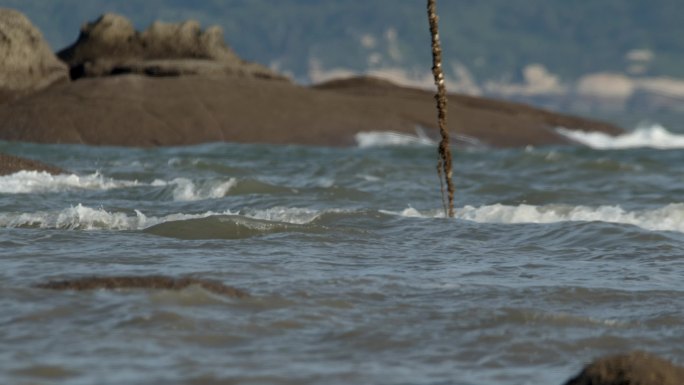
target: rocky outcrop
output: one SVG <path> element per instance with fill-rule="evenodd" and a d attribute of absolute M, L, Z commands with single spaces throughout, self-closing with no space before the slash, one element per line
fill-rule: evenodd
<path fill-rule="evenodd" d="M 448 97 L 448 128 L 457 134 L 477 139 L 484 144 L 499 147 L 514 147 L 532 145 L 569 144 L 569 140 L 556 132 L 554 128 L 563 127 L 574 130 L 603 132 L 614 136 L 624 132 L 621 128 L 609 123 L 554 112 L 518 103 L 450 93 Z M 361 98 L 374 98 L 386 109 L 392 110 L 394 114 L 411 118 L 414 125 L 401 131 L 410 132 L 417 124 L 424 127 L 436 127 L 436 109 L 433 92 L 401 86 L 377 78 L 359 77 L 332 81 L 317 85 L 314 89 L 343 94 Z"/>
<path fill-rule="evenodd" d="M 33 160 L 9 155 L 0 153 L 0 176 L 12 174 L 21 171 L 40 171 L 47 172 L 51 174 L 60 174 L 65 173 L 65 171 L 57 167 Z"/>
<path fill-rule="evenodd" d="M 565 385 L 679 385 L 684 384 L 684 368 L 676 365 L 662 358 L 648 353 L 638 351 L 631 353 L 600 358 L 588 365 L 575 377 L 569 380 Z"/>
<path fill-rule="evenodd" d="M 56 57 L 41 34 L 22 13 L 11 9 L 0 8 L 0 102 L 11 100 L 32 92 L 43 89 L 56 82 L 68 80 L 68 67 Z"/>
<path fill-rule="evenodd" d="M 432 93 L 368 79 L 351 80 L 309 88 L 281 81 L 231 76 L 206 76 L 156 77 L 126 75 L 110 77 L 87 78 L 48 89 L 43 92 L 0 106 L 0 140 L 133 146 L 184 145 L 220 141 L 252 143 L 322 145 L 336 146 L 355 145 L 354 135 L 362 131 L 393 131 L 414 134 L 417 126 L 424 127 L 428 135 L 437 138 L 435 105 Z M 455 95 L 449 95 L 449 128 L 459 134 L 472 137 L 487 145 L 505 147 L 570 143 L 567 139 L 556 133 L 555 126 L 617 134 L 622 130 L 610 124 L 553 113 L 519 104 Z"/>
<path fill-rule="evenodd" d="M 69 65 L 71 74 L 77 81 L 61 83 L 0 105 L 0 140 L 99 145 L 141 146 L 184 145 L 221 141 L 252 143 L 319 145 L 355 145 L 355 134 L 364 131 L 391 131 L 414 134 L 417 127 L 423 127 L 428 135 L 437 138 L 435 102 L 431 92 L 399 86 L 389 82 L 367 77 L 334 81 L 311 87 L 304 87 L 293 84 L 264 66 L 244 62 L 224 44 L 221 30 L 216 26 L 203 31 L 195 21 L 173 24 L 155 23 L 143 32 L 136 31 L 130 21 L 120 15 L 108 14 L 84 26 L 77 42 L 58 54 Z M 556 127 L 619 134 L 622 130 L 610 124 L 550 112 L 520 104 L 458 95 L 449 95 L 449 128 L 467 141 L 476 140 L 486 145 L 506 147 L 568 143 L 568 139 L 555 132 Z M 43 67 L 28 63 L 28 68 Z"/>
<path fill-rule="evenodd" d="M 54 281 L 36 285 L 39 288 L 57 290 L 73 290 L 78 291 L 103 289 L 107 290 L 128 289 L 178 290 L 182 290 L 194 285 L 213 293 L 230 297 L 241 298 L 249 297 L 248 293 L 238 289 L 225 285 L 221 282 L 191 277 L 176 278 L 172 277 L 156 275 L 150 276 L 125 276 L 91 277 L 79 278 L 66 280 Z"/>
<path fill-rule="evenodd" d="M 223 74 L 258 77 L 283 80 L 285 77 L 259 64 L 244 62 L 224 42 L 221 27 L 214 26 L 202 31 L 198 22 L 166 23 L 156 22 L 143 32 L 136 31 L 130 21 L 122 16 L 114 14 L 105 14 L 95 21 L 84 25 L 76 42 L 58 53 L 59 57 L 70 65 L 71 78 L 107 76 L 125 73 L 132 73 L 153 76 L 173 76 L 201 74 L 206 75 L 218 75 Z"/>

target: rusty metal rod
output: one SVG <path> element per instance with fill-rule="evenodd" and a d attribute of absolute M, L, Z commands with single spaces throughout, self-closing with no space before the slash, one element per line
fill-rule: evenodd
<path fill-rule="evenodd" d="M 449 144 L 449 133 L 446 126 L 447 120 L 447 99 L 444 75 L 442 69 L 442 52 L 439 39 L 438 24 L 438 18 L 436 6 L 436 0 L 427 0 L 427 11 L 432 43 L 432 54 L 433 62 L 432 71 L 437 89 L 436 99 L 438 114 L 438 122 L 441 138 L 438 148 L 438 152 L 439 158 L 437 166 L 438 173 L 441 188 L 443 204 L 445 208 L 445 216 L 454 217 L 454 196 L 455 188 L 452 179 L 453 174 L 452 169 L 452 157 Z M 445 203 L 444 194 L 444 186 L 442 183 L 442 174 L 447 188 L 447 200 Z"/>

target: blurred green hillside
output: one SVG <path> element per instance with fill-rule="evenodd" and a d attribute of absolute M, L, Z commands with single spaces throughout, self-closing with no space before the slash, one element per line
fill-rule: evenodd
<path fill-rule="evenodd" d="M 423 0 L 269 0 L 86 0 L 0 0 L 0 6 L 20 9 L 40 28 L 56 50 L 76 40 L 80 25 L 105 12 L 120 13 L 130 18 L 140 30 L 155 20 L 177 21 L 193 18 L 205 25 L 216 24 L 223 26 L 228 44 L 243 58 L 275 66 L 294 75 L 297 80 L 306 81 L 313 59 L 324 68 L 340 67 L 358 71 L 384 67 L 399 67 L 410 70 L 430 67 L 429 37 Z M 540 63 L 564 80 L 571 80 L 590 72 L 611 71 L 624 72 L 629 64 L 626 55 L 634 49 L 651 51 L 654 55 L 639 75 L 684 77 L 684 0 L 486 0 L 443 0 L 438 2 L 443 49 L 447 60 L 464 64 L 477 80 L 516 81 L 523 67 L 531 63 Z"/>

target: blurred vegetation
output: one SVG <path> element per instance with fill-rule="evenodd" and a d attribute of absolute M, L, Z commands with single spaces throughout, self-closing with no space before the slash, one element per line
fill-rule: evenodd
<path fill-rule="evenodd" d="M 223 26 L 228 44 L 243 58 L 268 65 L 277 64 L 279 69 L 288 71 L 304 81 L 313 57 L 325 68 L 344 68 L 360 71 L 370 68 L 391 66 L 428 71 L 431 61 L 428 29 L 424 0 L 375 0 L 369 1 L 309 0 L 89 0 L 0 0 L 0 6 L 20 9 L 40 28 L 56 50 L 76 40 L 80 25 L 106 12 L 116 12 L 129 17 L 140 30 L 155 20 L 178 21 L 193 18 L 205 25 L 216 24 Z M 446 62 L 461 62 L 472 72 L 477 80 L 517 80 L 525 65 L 538 62 L 568 81 L 586 73 L 604 71 L 625 71 L 629 65 L 625 54 L 634 49 L 647 49 L 656 54 L 643 75 L 684 77 L 684 0 L 486 0 L 439 0 L 441 38 Z M 394 55 L 389 54 L 391 43 L 386 37 L 393 29 L 397 36 Z M 375 38 L 375 47 L 370 45 L 369 35 Z M 365 35 L 367 46 L 360 44 Z"/>

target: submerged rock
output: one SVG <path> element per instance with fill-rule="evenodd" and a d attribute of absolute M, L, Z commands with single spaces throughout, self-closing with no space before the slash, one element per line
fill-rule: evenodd
<path fill-rule="evenodd" d="M 604 357 L 596 360 L 587 366 L 575 377 L 564 384 L 566 385 L 684 385 L 684 368 L 676 365 L 662 358 L 645 352 L 637 351 L 632 353 Z"/>
<path fill-rule="evenodd" d="M 4 102 L 47 87 L 55 82 L 68 80 L 68 67 L 56 57 L 38 29 L 20 12 L 10 9 L 0 8 L 0 103 Z"/>
<path fill-rule="evenodd" d="M 259 64 L 246 62 L 239 58 L 224 42 L 222 28 L 214 26 L 202 31 L 199 23 L 192 20 L 179 23 L 169 23 L 155 22 L 146 31 L 138 32 L 127 18 L 116 14 L 105 14 L 95 21 L 84 25 L 76 42 L 58 53 L 59 57 L 70 65 L 72 78 L 108 76 L 126 73 L 133 73 L 151 76 L 173 76 L 201 74 L 250 76 L 285 80 L 285 77 Z"/>
<path fill-rule="evenodd" d="M 9 155 L 0 153 L 0 176 L 12 174 L 21 171 L 44 171 L 54 175 L 59 174 L 66 173 L 63 169 L 37 161 L 33 160 Z"/>
<path fill-rule="evenodd" d="M 39 288 L 57 290 L 75 290 L 79 291 L 105 289 L 105 290 L 128 289 L 180 290 L 196 285 L 204 289 L 213 293 L 230 297 L 240 298 L 249 297 L 248 293 L 238 289 L 225 285 L 221 282 L 190 277 L 175 278 L 166 276 L 153 275 L 151 276 L 120 276 L 98 277 L 97 276 L 56 281 L 51 281 L 46 283 L 35 285 Z"/>

